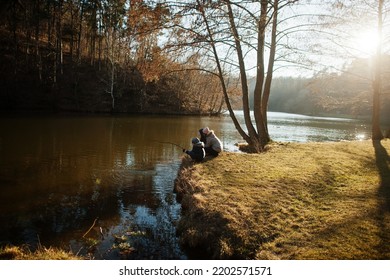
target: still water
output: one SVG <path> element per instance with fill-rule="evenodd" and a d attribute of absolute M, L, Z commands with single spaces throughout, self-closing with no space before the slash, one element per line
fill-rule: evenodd
<path fill-rule="evenodd" d="M 189 255 L 180 248 L 176 234 L 176 224 L 180 217 L 181 208 L 173 192 L 174 181 L 183 155 L 181 148 L 168 142 L 190 149 L 190 141 L 201 127 L 208 126 L 221 138 L 226 151 L 238 151 L 234 143 L 243 142 L 227 115 L 219 117 L 169 116 L 57 116 L 1 117 L 0 123 L 0 246 L 8 244 L 28 244 L 33 248 L 39 246 L 58 246 L 74 253 L 96 259 L 187 259 Z M 273 140 L 302 142 L 313 141 L 334 141 L 364 139 L 369 133 L 369 127 L 363 122 L 349 119 L 321 118 L 281 113 L 269 113 L 269 130 Z"/>

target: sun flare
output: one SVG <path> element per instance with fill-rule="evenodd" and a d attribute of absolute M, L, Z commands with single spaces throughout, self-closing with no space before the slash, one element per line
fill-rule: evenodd
<path fill-rule="evenodd" d="M 354 47 L 358 52 L 360 56 L 372 56 L 376 51 L 377 46 L 379 42 L 378 35 L 376 31 L 373 30 L 371 31 L 360 32 L 356 37 L 354 41 L 355 46 Z"/>

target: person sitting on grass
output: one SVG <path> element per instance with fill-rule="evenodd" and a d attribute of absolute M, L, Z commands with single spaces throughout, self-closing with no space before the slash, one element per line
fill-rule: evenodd
<path fill-rule="evenodd" d="M 190 150 L 183 149 L 183 153 L 184 152 L 189 155 L 192 159 L 198 162 L 200 162 L 204 159 L 206 154 L 205 151 L 204 147 L 204 143 L 199 140 L 199 139 L 195 137 L 193 138 L 192 139 L 192 146 L 193 144 L 192 150 L 188 151 Z"/>
<path fill-rule="evenodd" d="M 222 142 L 220 140 L 215 134 L 213 130 L 211 130 L 207 127 L 205 127 L 202 131 L 204 135 L 205 133 L 206 138 L 205 147 L 206 155 L 217 156 L 218 156 L 219 153 L 222 152 L 223 148 Z"/>

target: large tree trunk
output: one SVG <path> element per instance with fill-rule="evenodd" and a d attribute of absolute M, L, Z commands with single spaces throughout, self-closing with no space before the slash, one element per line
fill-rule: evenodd
<path fill-rule="evenodd" d="M 378 42 L 375 60 L 375 68 L 373 84 L 373 95 L 372 128 L 372 140 L 383 140 L 383 135 L 380 126 L 380 101 L 381 87 L 381 83 L 382 61 L 381 63 L 382 55 L 382 50 L 381 48 L 382 40 L 383 18 L 382 20 L 383 12 L 383 0 L 379 0 L 378 5 Z"/>
<path fill-rule="evenodd" d="M 265 71 L 264 63 L 265 63 L 264 57 L 265 47 L 265 32 L 267 24 L 267 20 L 268 0 L 262 0 L 261 3 L 260 19 L 258 25 L 257 50 L 257 65 L 256 82 L 254 92 L 254 114 L 256 122 L 256 126 L 260 137 L 264 136 L 266 132 L 264 115 L 262 113 L 262 102 L 264 85 Z M 259 146 L 263 149 L 267 141 L 266 139 L 262 139 L 264 143 Z"/>
<path fill-rule="evenodd" d="M 264 130 L 260 136 L 262 142 L 266 142 L 265 145 L 271 140 L 269 135 L 268 128 L 268 120 L 267 115 L 269 98 L 271 91 L 271 85 L 273 77 L 273 71 L 275 59 L 276 49 L 277 41 L 276 43 L 277 31 L 278 20 L 279 4 L 279 0 L 274 0 L 274 11 L 272 25 L 271 40 L 270 53 L 269 57 L 268 64 L 267 74 L 265 82 L 263 96 L 261 104 L 261 113 L 262 117 L 263 125 L 262 129 Z"/>
<path fill-rule="evenodd" d="M 373 98 L 372 119 L 372 139 L 375 140 L 381 140 L 383 139 L 383 135 L 380 126 L 380 110 L 381 106 L 380 105 L 381 83 L 381 78 L 379 77 L 380 73 L 376 73 L 375 76 L 376 76 L 373 82 Z M 377 63 L 381 63 L 378 61 L 377 59 Z M 380 72 L 377 69 L 376 72 Z"/>

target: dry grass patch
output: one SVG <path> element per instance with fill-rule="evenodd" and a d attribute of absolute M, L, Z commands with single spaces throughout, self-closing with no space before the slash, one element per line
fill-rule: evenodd
<path fill-rule="evenodd" d="M 27 246 L 7 246 L 0 249 L 0 260 L 81 260 L 81 258 L 76 256 L 73 254 L 60 249 L 52 248 L 47 248 L 41 247 L 35 251 L 31 251 Z"/>
<path fill-rule="evenodd" d="M 208 252 L 209 258 L 258 259 L 390 259 L 390 223 L 389 158 L 390 142 L 386 141 L 374 146 L 371 141 L 355 142 L 288 144 L 273 144 L 267 152 L 262 154 L 223 153 L 218 157 L 199 164 L 192 165 L 185 160 L 176 185 L 179 192 L 183 194 L 184 215 L 179 227 L 182 240 L 188 247 L 197 247 Z"/>

